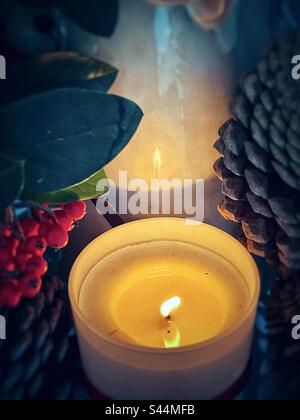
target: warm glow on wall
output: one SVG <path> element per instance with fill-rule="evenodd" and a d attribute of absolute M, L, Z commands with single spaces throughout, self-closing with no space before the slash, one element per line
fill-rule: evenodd
<path fill-rule="evenodd" d="M 218 220 L 215 210 L 217 206 L 219 186 L 215 187 L 215 176 L 212 168 L 217 156 L 212 146 L 217 137 L 218 128 L 228 116 L 228 103 L 231 89 L 230 68 L 230 60 L 223 52 L 216 37 L 210 32 L 202 28 L 193 21 L 185 8 L 156 7 L 144 1 L 138 0 L 121 0 L 120 20 L 115 33 L 110 40 L 98 39 L 93 52 L 120 69 L 119 77 L 112 89 L 113 93 L 129 97 L 137 102 L 146 114 L 137 133 L 130 144 L 106 169 L 109 178 L 118 181 L 119 170 L 126 170 L 130 179 L 141 178 L 149 182 L 154 177 L 172 179 L 203 179 L 207 180 L 206 189 L 207 221 Z"/>

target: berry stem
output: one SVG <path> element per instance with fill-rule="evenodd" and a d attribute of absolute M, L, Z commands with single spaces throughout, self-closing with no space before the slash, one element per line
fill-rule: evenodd
<path fill-rule="evenodd" d="M 41 210 L 48 214 L 55 222 L 56 223 L 57 223 L 57 219 L 55 213 L 56 210 L 62 210 L 62 208 L 60 207 L 54 208 L 46 207 L 40 204 L 36 203 L 34 203 L 30 202 L 29 205 L 34 208 L 38 210 Z M 41 219 L 42 221 L 42 218 Z"/>
<path fill-rule="evenodd" d="M 12 206 L 9 206 L 7 210 L 8 218 L 8 223 L 12 225 L 17 238 L 24 242 L 25 240 L 25 235 L 15 210 L 15 208 L 12 204 Z"/>
<path fill-rule="evenodd" d="M 6 222 L 11 225 L 14 225 L 14 214 L 12 206 L 8 206 L 10 207 L 7 207 L 6 212 Z"/>

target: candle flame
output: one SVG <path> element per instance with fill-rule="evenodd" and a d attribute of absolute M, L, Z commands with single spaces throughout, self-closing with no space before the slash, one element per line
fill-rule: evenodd
<path fill-rule="evenodd" d="M 171 316 L 174 311 L 180 307 L 181 303 L 181 299 L 178 297 L 173 297 L 162 304 L 160 310 L 161 314 L 167 321 L 168 330 L 164 338 L 164 344 L 165 348 L 179 348 L 181 341 L 181 335 L 179 330 L 176 326 L 176 323 L 172 320 Z"/>
<path fill-rule="evenodd" d="M 155 178 L 158 179 L 159 174 L 161 170 L 162 164 L 162 162 L 160 150 L 158 146 L 156 146 L 154 156 L 154 168 Z"/>
<path fill-rule="evenodd" d="M 165 338 L 164 342 L 165 348 L 169 348 L 169 349 L 173 348 L 177 348 L 180 346 L 181 342 L 181 335 L 179 330 L 177 328 L 175 331 L 171 332 L 168 333 L 168 337 Z"/>
<path fill-rule="evenodd" d="M 181 299 L 178 297 L 174 297 L 169 300 L 163 303 L 160 309 L 161 314 L 164 318 L 168 318 L 171 316 L 172 312 L 179 308 L 179 307 L 181 303 Z"/>

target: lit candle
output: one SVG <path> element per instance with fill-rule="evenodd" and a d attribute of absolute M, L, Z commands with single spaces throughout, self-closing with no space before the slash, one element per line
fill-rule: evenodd
<path fill-rule="evenodd" d="M 161 219 L 157 218 L 131 223 L 109 231 L 86 248 L 76 262 L 70 276 L 70 294 L 86 376 L 96 388 L 113 399 L 208 399 L 217 397 L 237 381 L 247 367 L 251 347 L 253 327 L 259 292 L 259 275 L 252 258 L 238 242 L 223 232 L 204 224 L 188 224 L 182 219 Z"/>

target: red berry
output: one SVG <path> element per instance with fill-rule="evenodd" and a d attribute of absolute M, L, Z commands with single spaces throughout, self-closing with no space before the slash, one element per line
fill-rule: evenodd
<path fill-rule="evenodd" d="M 48 223 L 51 224 L 55 223 L 55 219 L 53 215 L 48 213 L 45 213 L 44 218 L 43 216 L 43 221 Z"/>
<path fill-rule="evenodd" d="M 49 229 L 51 228 L 52 224 L 47 222 L 42 222 L 40 225 L 38 235 L 42 238 L 46 238 L 48 234 Z"/>
<path fill-rule="evenodd" d="M 11 253 L 14 257 L 16 256 L 21 242 L 18 239 L 13 236 L 12 236 L 6 240 L 7 246 L 10 249 Z"/>
<path fill-rule="evenodd" d="M 36 236 L 27 240 L 24 244 L 24 251 L 32 255 L 37 256 L 43 256 L 46 250 L 47 246 L 46 240 L 37 236 Z M 22 248 L 23 250 L 23 245 Z"/>
<path fill-rule="evenodd" d="M 16 268 L 16 266 L 15 262 L 11 261 L 10 264 L 9 262 L 5 268 L 6 271 L 10 273 L 14 272 Z"/>
<path fill-rule="evenodd" d="M 23 252 L 25 251 L 21 252 L 16 256 L 16 257 L 15 261 L 18 267 L 22 270 L 24 270 L 28 262 L 32 257 L 32 255 L 27 252 Z"/>
<path fill-rule="evenodd" d="M 42 218 L 45 214 L 47 209 L 49 206 L 48 204 L 41 203 L 43 204 L 33 204 L 32 209 L 31 207 L 31 212 L 33 217 L 38 219 Z"/>
<path fill-rule="evenodd" d="M 55 216 L 57 220 L 57 223 L 61 226 L 68 232 L 72 231 L 74 227 L 74 220 L 63 210 L 57 210 L 59 211 L 55 211 Z"/>
<path fill-rule="evenodd" d="M 3 280 L 10 280 L 10 277 L 12 273 L 16 270 L 16 266 L 15 262 L 11 261 L 5 267 L 0 269 L 0 279 Z"/>
<path fill-rule="evenodd" d="M 15 280 L 11 280 L 4 283 L 4 284 L 0 286 L 0 305 L 9 308 L 14 308 L 18 306 L 21 300 L 22 295 L 20 290 L 18 286 L 18 282 Z"/>
<path fill-rule="evenodd" d="M 33 207 L 31 210 L 31 213 L 33 218 L 38 220 L 42 220 L 45 214 L 45 211 L 38 208 Z"/>
<path fill-rule="evenodd" d="M 10 226 L 8 225 L 7 225 L 2 228 L 4 229 L 1 229 L 3 234 L 5 238 L 10 238 L 12 234 L 12 230 Z"/>
<path fill-rule="evenodd" d="M 73 219 L 73 220 L 78 221 L 84 218 L 86 214 L 87 210 L 86 203 L 83 201 L 77 201 L 79 202 L 70 203 L 65 205 L 64 208 L 66 214 Z"/>
<path fill-rule="evenodd" d="M 30 238 L 38 235 L 39 226 L 39 222 L 33 219 L 28 219 L 20 221 L 20 224 L 26 238 Z"/>
<path fill-rule="evenodd" d="M 19 281 L 19 286 L 21 293 L 24 297 L 29 299 L 34 297 L 40 292 L 42 284 L 42 280 L 40 276 L 33 272 L 31 273 L 25 274 Z"/>
<path fill-rule="evenodd" d="M 1 247 L 0 250 L 0 268 L 4 268 L 10 263 L 12 258 L 12 254 L 8 248 L 6 247 Z"/>
<path fill-rule="evenodd" d="M 47 238 L 47 242 L 50 247 L 55 248 L 64 248 L 68 243 L 69 239 L 68 232 L 61 226 L 57 224 L 53 224 L 48 233 Z"/>
<path fill-rule="evenodd" d="M 48 269 L 48 265 L 46 260 L 43 258 L 38 256 L 34 256 L 36 257 L 33 257 L 27 262 L 26 269 L 27 272 L 34 272 L 41 276 L 42 276 L 46 273 Z"/>

